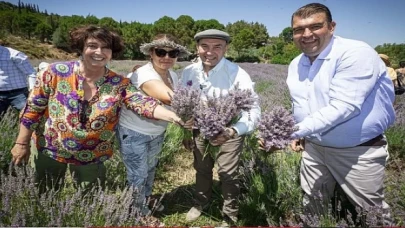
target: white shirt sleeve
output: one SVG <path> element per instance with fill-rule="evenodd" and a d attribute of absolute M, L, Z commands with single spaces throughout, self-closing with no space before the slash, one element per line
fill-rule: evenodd
<path fill-rule="evenodd" d="M 131 81 L 139 91 L 141 86 L 141 85 L 146 82 L 152 80 L 157 80 L 162 81 L 160 76 L 158 74 L 153 68 L 152 64 L 150 63 L 147 64 L 141 67 L 130 76 Z"/>
<path fill-rule="evenodd" d="M 253 106 L 249 111 L 242 111 L 240 120 L 231 127 L 237 131 L 238 135 L 241 135 L 248 134 L 254 131 L 258 122 L 259 122 L 261 115 L 261 110 L 259 100 L 259 96 L 255 93 L 254 88 L 254 82 L 252 82 L 250 77 L 245 71 L 241 70 L 240 70 L 237 76 L 237 79 L 239 83 L 239 88 L 242 89 L 248 89 L 252 91 L 252 95 L 256 98 L 256 101 Z"/>

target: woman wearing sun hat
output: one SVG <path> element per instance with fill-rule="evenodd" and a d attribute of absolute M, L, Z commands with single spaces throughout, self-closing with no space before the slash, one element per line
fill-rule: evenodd
<path fill-rule="evenodd" d="M 393 82 L 394 85 L 396 85 L 397 74 L 393 68 L 392 69 L 391 64 L 389 58 L 386 54 L 379 54 L 380 58 L 382 59 L 386 66 L 387 70 L 387 72 L 389 76 Z"/>
<path fill-rule="evenodd" d="M 148 201 L 147 198 L 151 195 L 158 158 L 162 148 L 167 122 L 156 120 L 152 120 L 141 117 L 132 111 L 124 108 L 120 115 L 120 120 L 117 134 L 119 138 L 123 160 L 126 167 L 128 183 L 138 190 L 135 196 L 135 207 L 137 207 L 142 215 L 147 215 L 151 212 L 147 205 Z M 150 62 L 139 68 L 133 73 L 129 75 L 132 83 L 141 91 L 146 95 L 156 98 L 166 105 L 170 105 L 171 101 L 170 97 L 173 93 L 173 88 L 178 84 L 178 75 L 171 69 L 176 62 L 178 57 L 184 57 L 190 54 L 185 48 L 177 43 L 175 38 L 168 34 L 160 34 L 155 36 L 152 42 L 141 45 L 140 49 L 142 53 L 150 57 Z M 162 205 L 155 205 L 158 212 L 164 209 Z"/>

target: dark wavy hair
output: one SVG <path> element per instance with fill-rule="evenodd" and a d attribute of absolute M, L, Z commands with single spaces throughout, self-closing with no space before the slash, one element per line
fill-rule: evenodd
<path fill-rule="evenodd" d="M 87 25 L 72 29 L 69 34 L 70 38 L 70 46 L 73 51 L 80 55 L 84 49 L 85 43 L 87 39 L 92 38 L 99 40 L 101 42 L 106 44 L 106 46 L 112 50 L 112 58 L 116 58 L 121 55 L 124 50 L 124 43 L 122 38 L 116 33 L 111 31 L 106 28 L 93 25 Z"/>
<path fill-rule="evenodd" d="M 291 25 L 293 22 L 294 17 L 308 18 L 314 14 L 321 13 L 325 13 L 326 17 L 328 23 L 332 22 L 332 16 L 330 11 L 328 7 L 322 4 L 318 3 L 311 3 L 301 7 L 293 13 L 291 20 Z"/>

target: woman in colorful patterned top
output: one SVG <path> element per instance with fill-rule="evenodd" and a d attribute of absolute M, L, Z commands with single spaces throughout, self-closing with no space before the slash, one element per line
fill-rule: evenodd
<path fill-rule="evenodd" d="M 156 211 L 164 210 L 162 204 L 157 205 L 148 199 L 152 193 L 152 189 L 154 181 L 156 168 L 164 140 L 164 136 L 168 123 L 160 120 L 150 120 L 135 114 L 127 108 L 123 108 L 121 114 L 117 133 L 120 143 L 123 160 L 126 167 L 128 184 L 129 184 L 138 190 L 136 197 L 135 204 L 140 210 L 141 214 L 147 215 L 151 212 L 147 205 L 155 206 Z M 151 61 L 139 68 L 133 73 L 128 76 L 134 85 L 145 94 L 160 100 L 164 104 L 170 105 L 173 92 L 173 86 L 178 85 L 178 75 L 171 69 L 176 62 L 178 57 L 185 57 L 190 54 L 186 48 L 176 43 L 174 37 L 168 34 L 160 34 L 155 36 L 152 42 L 143 44 L 140 48 L 141 52 L 150 57 Z"/>
<path fill-rule="evenodd" d="M 181 121 L 174 113 L 161 106 L 158 100 L 141 94 L 131 83 L 129 79 L 117 74 L 106 67 L 107 63 L 122 52 L 124 48 L 122 40 L 117 34 L 100 27 L 87 26 L 74 29 L 70 34 L 71 48 L 80 54 L 80 61 L 53 63 L 37 79 L 35 86 L 28 99 L 25 109 L 21 112 L 20 129 L 15 145 L 12 150 L 13 161 L 16 165 L 28 159 L 30 152 L 30 141 L 32 136 L 31 152 L 33 153 L 37 180 L 40 185 L 40 191 L 44 192 L 47 186 L 58 190 L 63 182 L 68 163 L 77 185 L 87 190 L 94 184 L 100 182 L 103 186 L 105 179 L 106 169 L 103 163 L 113 155 L 114 130 L 118 122 L 120 112 L 122 107 L 126 107 L 145 117 L 177 122 Z"/>

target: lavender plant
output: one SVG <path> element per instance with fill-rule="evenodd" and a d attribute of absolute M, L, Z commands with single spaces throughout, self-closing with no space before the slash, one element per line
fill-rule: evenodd
<path fill-rule="evenodd" d="M 17 167 L 11 172 L 15 175 L 2 175 L 0 181 L 1 181 L 0 192 L 0 227 L 7 227 L 11 226 L 20 227 L 26 227 L 30 226 L 39 227 L 48 227 L 53 226 L 60 227 L 103 226 L 156 225 L 154 224 L 145 224 L 137 210 L 132 208 L 133 202 L 133 188 L 116 189 L 112 191 L 99 188 L 94 188 L 89 192 L 85 196 L 80 188 L 72 192 L 66 192 L 67 188 L 57 192 L 50 190 L 40 195 L 36 186 L 34 172 L 30 167 Z"/>
<path fill-rule="evenodd" d="M 291 135 L 295 130 L 294 128 L 295 122 L 290 112 L 282 107 L 274 107 L 271 111 L 267 111 L 262 114 L 261 119 L 258 125 L 259 138 L 263 140 L 263 146 L 266 151 L 270 150 L 272 148 L 279 148 L 281 149 L 285 147 L 290 143 L 291 139 Z"/>

